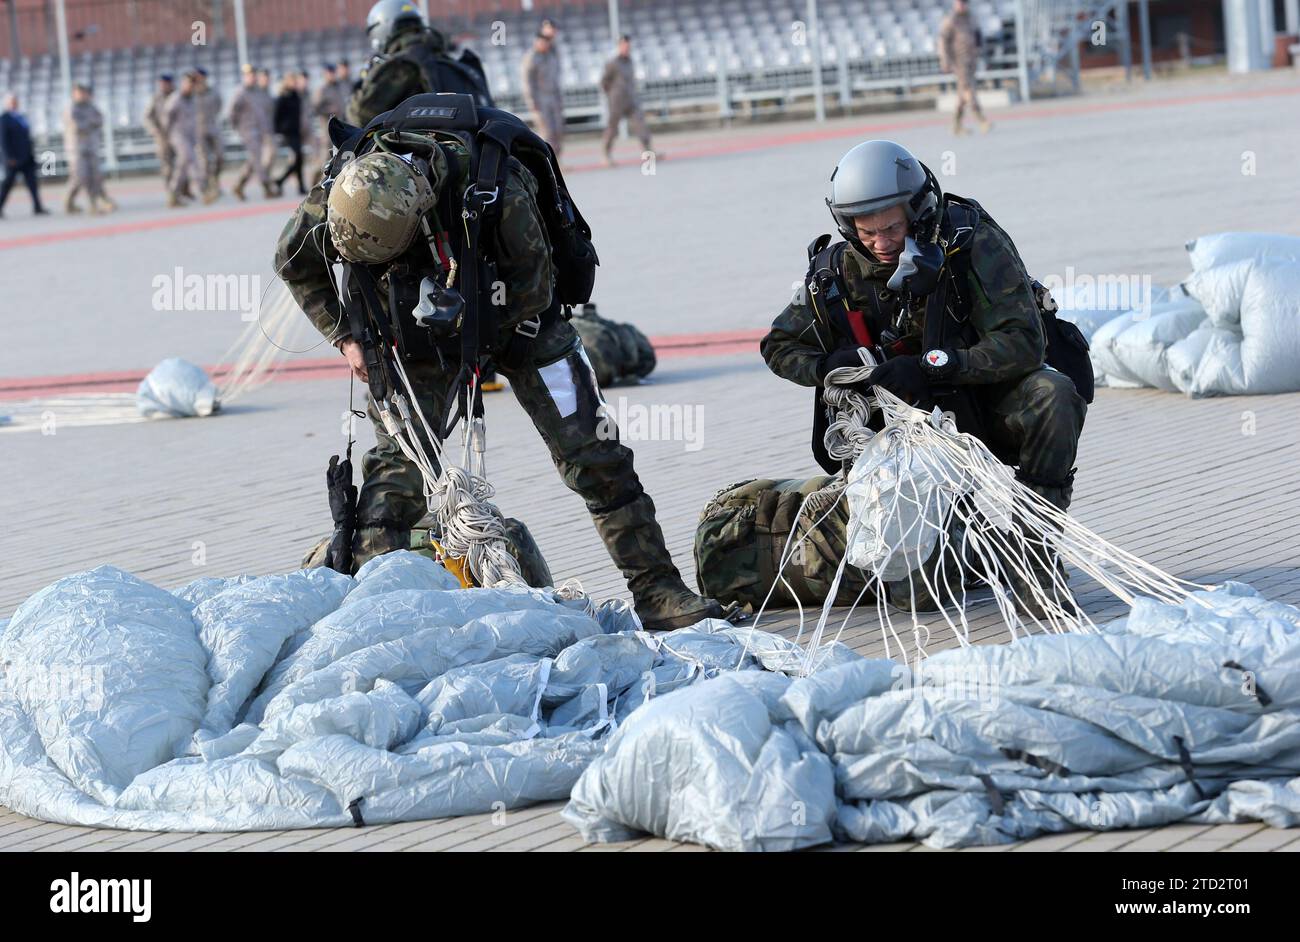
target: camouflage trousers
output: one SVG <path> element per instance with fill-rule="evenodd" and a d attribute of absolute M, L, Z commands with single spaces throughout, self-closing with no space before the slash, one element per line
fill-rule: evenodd
<path fill-rule="evenodd" d="M 970 108 L 972 114 L 978 119 L 982 121 L 984 116 L 977 97 L 975 71 L 974 65 L 960 66 L 955 69 L 956 89 L 958 100 L 954 118 L 954 125 L 960 125 L 966 109 Z"/>
<path fill-rule="evenodd" d="M 167 137 L 160 135 L 154 135 L 155 151 L 159 161 L 161 177 L 165 185 L 171 178 L 176 157 L 175 150 Z"/>
<path fill-rule="evenodd" d="M 610 154 L 621 122 L 626 119 L 629 132 L 640 141 L 643 151 L 651 151 L 651 137 L 642 108 L 638 104 L 611 100 L 608 107 L 608 117 L 605 129 L 602 135 L 602 148 L 606 156 Z"/>
<path fill-rule="evenodd" d="M 74 153 L 70 177 L 71 186 L 65 198 L 67 203 L 72 204 L 79 193 L 84 190 L 92 201 L 104 197 L 103 178 L 97 150 L 78 151 Z"/>
<path fill-rule="evenodd" d="M 1009 384 L 999 384 L 974 393 L 983 407 L 984 440 L 999 457 L 1017 466 L 1019 480 L 1062 510 L 1068 510 L 1071 501 L 1073 474 L 1079 440 L 1088 407 L 1070 379 L 1057 371 L 1043 368 Z"/>
<path fill-rule="evenodd" d="M 271 182 L 270 171 L 270 163 L 265 139 L 261 133 L 251 133 L 242 139 L 247 153 L 246 163 L 238 179 L 238 186 L 243 187 L 254 176 L 263 187 L 269 187 Z"/>
<path fill-rule="evenodd" d="M 550 144 L 558 156 L 562 150 L 566 129 L 564 109 L 562 101 L 558 99 L 548 99 L 544 101 L 539 101 L 533 115 L 537 133 Z"/>
<path fill-rule="evenodd" d="M 169 193 L 177 197 L 187 194 L 192 182 L 200 181 L 196 143 L 194 139 L 184 135 L 175 135 L 171 138 L 173 153 L 172 169 L 168 182 Z"/>
<path fill-rule="evenodd" d="M 662 578 L 677 575 L 655 518 L 653 501 L 644 492 L 634 468 L 632 451 L 618 440 L 618 430 L 605 416 L 597 382 L 573 326 L 561 320 L 544 329 L 534 341 L 530 362 L 516 369 L 497 365 L 542 438 L 564 483 L 583 499 L 614 562 L 620 567 L 633 592 Z M 373 402 L 369 409 L 378 444 L 363 457 L 354 556 L 357 567 L 379 553 L 409 546 L 410 531 L 427 512 L 421 475 L 385 430 Z M 408 362 L 405 366 L 415 395 L 430 424 L 444 422 L 444 403 L 455 373 L 437 363 Z"/>

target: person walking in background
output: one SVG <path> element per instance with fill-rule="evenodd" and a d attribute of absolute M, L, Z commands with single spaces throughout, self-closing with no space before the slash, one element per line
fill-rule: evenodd
<path fill-rule="evenodd" d="M 613 166 L 612 149 L 620 122 L 627 119 L 629 130 L 641 141 L 643 152 L 652 152 L 651 138 L 639 100 L 634 64 L 631 58 L 631 37 L 625 34 L 618 41 L 616 54 L 607 61 L 600 83 L 607 102 L 607 122 L 602 138 L 604 159 L 607 166 Z"/>
<path fill-rule="evenodd" d="M 257 71 L 257 86 L 261 93 L 256 100 L 259 106 L 264 109 L 266 126 L 271 129 L 265 137 L 264 148 L 264 161 L 269 174 L 275 164 L 279 150 L 278 140 L 274 131 L 274 120 L 275 96 L 272 92 L 272 84 L 270 70 L 260 67 Z M 277 186 L 275 195 L 279 195 Z"/>
<path fill-rule="evenodd" d="M 0 114 L 0 151 L 3 155 L 4 167 L 3 180 L 0 184 L 0 218 L 3 218 L 3 209 L 15 180 L 20 174 L 23 178 L 32 197 L 34 215 L 45 215 L 49 213 L 42 205 L 38 191 L 36 162 L 30 129 L 26 117 L 20 112 L 18 97 L 12 93 L 5 96 L 3 114 Z"/>
<path fill-rule="evenodd" d="M 219 178 L 222 167 L 222 147 L 220 121 L 222 106 L 220 94 L 210 84 L 207 71 L 198 67 L 195 93 L 198 141 L 197 150 L 199 169 L 202 180 L 202 194 L 204 203 L 210 204 L 221 196 Z"/>
<path fill-rule="evenodd" d="M 256 70 L 246 63 L 243 67 L 243 83 L 232 99 L 229 115 L 230 120 L 246 150 L 247 158 L 245 165 L 233 189 L 234 195 L 241 201 L 245 200 L 245 186 L 255 174 L 267 198 L 275 195 L 267 159 L 266 139 L 272 134 L 271 117 L 272 104 L 266 90 L 259 85 Z"/>
<path fill-rule="evenodd" d="M 560 64 L 555 49 L 554 34 L 548 35 L 539 29 L 532 47 L 525 55 L 522 64 L 522 80 L 524 95 L 540 135 L 550 143 L 558 159 L 562 151 L 565 128 L 563 96 Z"/>
<path fill-rule="evenodd" d="M 332 145 L 328 131 L 330 118 L 334 116 L 344 117 L 351 92 L 346 63 L 338 66 L 332 63 L 326 63 L 323 69 L 325 80 L 312 97 L 312 113 L 317 123 L 317 154 L 313 162 L 311 183 L 314 187 L 323 176 L 325 166 L 331 157 Z"/>
<path fill-rule="evenodd" d="M 942 22 L 939 33 L 938 51 L 941 71 L 953 74 L 956 80 L 958 100 L 953 123 L 953 133 L 960 136 L 966 132 L 962 121 L 965 108 L 969 106 L 983 132 L 990 130 L 991 124 L 984 115 L 980 107 L 975 89 L 979 39 L 969 12 L 967 0 L 955 0 L 952 10 Z"/>
<path fill-rule="evenodd" d="M 198 177 L 198 105 L 195 95 L 197 84 L 197 73 L 188 71 L 181 76 L 179 87 L 166 101 L 163 110 L 163 126 L 174 155 L 171 175 L 168 182 L 167 207 L 176 208 L 193 198 L 190 188 L 190 181 Z"/>
<path fill-rule="evenodd" d="M 282 78 L 274 105 L 273 128 L 281 144 L 290 150 L 290 162 L 282 174 L 275 181 L 277 189 L 282 191 L 285 181 L 291 176 L 296 176 L 300 195 L 306 195 L 308 191 L 304 181 L 302 147 L 303 114 L 302 99 L 299 89 L 299 77 L 291 72 Z"/>
<path fill-rule="evenodd" d="M 100 150 L 102 139 L 103 115 L 93 102 L 91 86 L 79 82 L 74 87 L 72 103 L 64 115 L 64 140 L 71 164 L 70 186 L 65 201 L 65 208 L 68 213 L 81 212 L 76 203 L 76 196 L 84 189 L 89 198 L 91 212 L 97 214 L 114 210 L 117 206 L 105 193 L 100 162 Z"/>
<path fill-rule="evenodd" d="M 315 120 L 311 110 L 312 94 L 310 78 L 306 71 L 297 73 L 297 87 L 300 103 L 301 133 L 301 142 L 304 158 L 304 175 L 309 170 L 308 161 L 312 159 L 312 152 L 315 145 L 316 131 Z"/>
<path fill-rule="evenodd" d="M 147 107 L 143 117 L 143 124 L 153 139 L 161 176 L 165 189 L 171 177 L 175 158 L 175 152 L 171 145 L 164 125 L 164 112 L 167 101 L 174 92 L 175 88 L 172 74 L 164 73 L 159 76 L 156 89 Z"/>

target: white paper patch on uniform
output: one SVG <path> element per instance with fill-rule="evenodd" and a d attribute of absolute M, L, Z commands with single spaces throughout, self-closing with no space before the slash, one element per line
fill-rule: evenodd
<path fill-rule="evenodd" d="M 539 374 L 544 382 L 561 417 L 565 418 L 576 413 L 578 406 L 578 391 L 573 378 L 569 360 L 566 358 L 539 369 Z"/>

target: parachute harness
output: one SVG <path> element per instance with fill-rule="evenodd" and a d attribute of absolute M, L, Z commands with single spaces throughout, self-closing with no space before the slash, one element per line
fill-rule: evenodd
<path fill-rule="evenodd" d="M 952 414 L 916 410 L 888 391 L 874 386 L 865 394 L 857 388 L 876 366 L 869 351 L 860 347 L 863 366 L 839 368 L 828 373 L 823 401 L 836 412 L 825 434 L 826 449 L 833 458 L 854 462 L 851 469 L 803 500 L 779 558 L 778 581 L 790 587 L 782 574 L 809 536 L 847 498 L 849 515 L 846 549 L 816 623 L 791 669 L 805 675 L 816 669 L 823 647 L 838 640 L 863 597 L 873 591 L 887 658 L 893 641 L 904 651 L 897 614 L 887 604 L 886 585 L 895 598 L 914 600 L 923 593 L 937 604 L 939 615 L 963 648 L 972 642 L 966 613 L 967 589 L 974 576 L 991 594 L 1012 638 L 1032 632 L 1097 631 L 1097 626 L 1075 601 L 1061 564 L 1067 563 L 1130 606 L 1138 595 L 1177 605 L 1203 586 L 1174 577 L 1098 536 L 1021 482 L 977 437 L 957 431 Z M 866 582 L 832 638 L 827 638 L 830 617 L 847 565 L 857 565 Z M 914 612 L 907 612 L 915 653 L 924 657 L 932 633 Z M 880 433 L 866 427 L 873 410 L 879 410 L 885 422 Z M 800 617 L 796 645 L 804 639 L 805 614 L 792 589 Z M 777 585 L 775 581 L 755 618 L 756 627 Z"/>

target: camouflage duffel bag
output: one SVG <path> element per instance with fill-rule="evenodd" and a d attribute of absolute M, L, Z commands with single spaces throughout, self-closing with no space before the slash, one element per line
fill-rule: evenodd
<path fill-rule="evenodd" d="M 806 498 L 828 487 L 837 478 L 822 476 L 806 480 L 753 480 L 735 484 L 719 492 L 704 508 L 696 533 L 694 551 L 699 591 L 725 604 L 737 602 L 759 608 L 776 580 L 768 607 L 788 607 L 796 604 L 821 605 L 825 600 L 845 552 L 848 517 L 841 490 L 813 496 L 801 516 L 798 511 Z M 847 565 L 836 597 L 836 605 L 851 605 L 866 585 L 862 571 Z M 777 582 L 777 570 L 797 514 L 799 530 L 792 544 L 791 558 Z"/>
<path fill-rule="evenodd" d="M 598 385 L 603 388 L 624 383 L 633 383 L 648 376 L 656 367 L 656 354 L 647 336 L 633 325 L 611 321 L 599 315 L 594 304 L 588 303 L 575 310 L 570 322 L 580 335 L 583 345 L 597 378 Z"/>
<path fill-rule="evenodd" d="M 503 517 L 508 552 L 519 562 L 521 572 L 528 585 L 539 588 L 553 586 L 553 576 L 534 537 L 523 522 L 515 518 Z M 425 517 L 411 532 L 409 549 L 435 559 L 438 555 L 432 541 L 438 537 L 431 527 L 436 527 L 436 522 L 430 517 Z M 316 568 L 324 566 L 333 534 L 322 539 L 304 557 L 300 568 Z"/>

